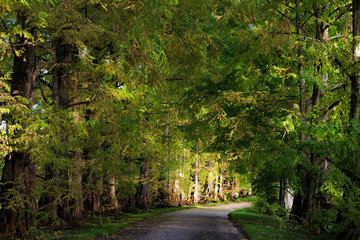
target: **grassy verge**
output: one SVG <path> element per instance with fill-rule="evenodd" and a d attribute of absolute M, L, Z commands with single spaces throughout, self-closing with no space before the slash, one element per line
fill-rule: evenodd
<path fill-rule="evenodd" d="M 198 207 L 205 206 L 213 206 L 225 204 L 228 204 L 232 202 L 252 202 L 257 198 L 254 196 L 250 196 L 246 197 L 233 199 L 228 199 L 224 201 L 213 202 L 205 204 L 196 204 L 195 207 L 200 206 Z"/>
<path fill-rule="evenodd" d="M 252 202 L 256 200 L 256 196 L 247 196 L 249 197 L 238 198 L 233 201 L 237 202 Z"/>
<path fill-rule="evenodd" d="M 134 210 L 129 213 L 104 216 L 100 216 L 90 215 L 81 223 L 79 227 L 73 229 L 65 230 L 61 230 L 51 231 L 47 230 L 30 233 L 23 239 L 33 239 L 50 240 L 59 239 L 86 240 L 90 240 L 95 239 L 101 236 L 109 236 L 113 234 L 117 231 L 122 228 L 130 225 L 134 222 L 140 220 L 145 219 L 165 213 L 174 211 L 184 209 L 184 207 L 175 207 L 171 208 L 154 209 L 142 210 Z"/>
<path fill-rule="evenodd" d="M 236 224 L 240 225 L 241 229 L 250 240 L 254 239 L 259 240 L 282 240 L 280 239 L 289 240 L 302 240 L 306 239 L 313 240 L 317 240 L 328 239 L 328 235 L 312 235 L 301 232 L 295 232 L 284 229 L 282 229 L 280 221 L 275 217 L 262 214 L 256 212 L 255 208 L 245 208 L 247 209 L 242 209 L 232 212 L 230 216 Z"/>
<path fill-rule="evenodd" d="M 113 234 L 120 229 L 127 226 L 136 221 L 149 218 L 155 216 L 174 211 L 190 207 L 172 207 L 168 208 L 152 209 L 144 210 L 136 209 L 128 213 L 122 214 L 117 214 L 104 216 L 90 215 L 88 217 L 84 218 L 79 227 L 73 229 L 65 230 L 58 230 L 52 231 L 46 230 L 42 230 L 28 234 L 24 239 L 38 239 L 47 240 L 62 239 L 83 240 L 88 239 L 90 240 L 95 239 L 101 236 L 109 236 Z M 221 201 L 214 203 L 202 204 L 198 204 L 193 207 L 202 206 L 213 206 L 223 204 L 231 203 L 230 199 L 225 201 Z M 231 201 L 236 202 L 253 201 L 255 197 L 247 197 L 233 200 Z"/>

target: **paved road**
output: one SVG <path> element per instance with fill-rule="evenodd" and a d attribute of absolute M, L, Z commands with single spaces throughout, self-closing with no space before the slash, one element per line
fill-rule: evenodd
<path fill-rule="evenodd" d="M 179 211 L 167 213 L 160 216 L 139 222 L 125 229 L 110 237 L 101 239 L 112 240 L 126 239 L 139 240 L 206 240 L 222 240 L 247 239 L 233 225 L 228 219 L 228 214 L 237 209 L 249 207 L 251 203 L 232 203 L 230 204 L 211 207 L 206 207 L 187 209 Z"/>

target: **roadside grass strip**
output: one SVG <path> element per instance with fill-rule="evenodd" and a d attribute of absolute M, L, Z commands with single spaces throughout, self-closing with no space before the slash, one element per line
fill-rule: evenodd
<path fill-rule="evenodd" d="M 101 236 L 110 236 L 122 228 L 129 226 L 134 222 L 145 219 L 160 215 L 165 213 L 188 208 L 189 207 L 169 207 L 171 208 L 152 209 L 144 210 L 136 209 L 128 213 L 110 215 L 108 216 L 103 216 L 89 215 L 85 220 L 79 227 L 71 229 L 65 230 L 56 230 L 52 231 L 46 230 L 43 231 L 39 230 L 35 232 L 29 232 L 23 239 L 29 240 L 27 239 L 52 240 L 59 239 L 63 240 L 67 239 L 76 240 L 91 240 L 99 238 Z"/>
<path fill-rule="evenodd" d="M 301 240 L 307 239 L 312 240 L 322 240 L 329 239 L 327 234 L 315 235 L 308 234 L 303 232 L 296 232 L 287 230 L 282 228 L 281 223 L 276 217 L 262 214 L 259 213 L 252 207 L 248 208 L 242 209 L 235 211 L 230 214 L 230 218 L 234 221 L 235 224 L 239 226 L 244 234 L 251 240 Z"/>

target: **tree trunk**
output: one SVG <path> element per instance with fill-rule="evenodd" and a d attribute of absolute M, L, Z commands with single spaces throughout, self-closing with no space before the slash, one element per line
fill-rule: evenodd
<path fill-rule="evenodd" d="M 313 152 L 308 152 L 304 151 L 304 159 L 302 164 L 298 169 L 300 174 L 302 193 L 300 191 L 295 195 L 292 209 L 292 213 L 298 221 L 302 221 L 307 218 L 307 213 L 311 210 L 317 207 L 316 193 L 319 188 L 320 179 L 315 179 L 316 176 L 314 167 L 320 159 L 318 155 Z M 302 120 L 306 121 L 306 114 L 308 109 L 313 109 L 318 104 L 321 93 L 319 87 L 316 83 L 313 86 L 312 96 L 308 107 L 306 103 L 306 93 L 304 79 L 302 76 L 303 68 L 302 62 L 299 62 L 298 69 L 300 77 L 300 112 Z M 312 8 L 314 8 L 316 31 L 316 40 L 323 41 L 327 36 L 327 31 L 324 27 L 322 22 L 318 21 L 319 10 L 315 2 Z M 299 38 L 303 35 L 300 28 L 301 24 L 300 12 L 297 10 L 296 16 L 297 30 L 297 34 Z M 307 140 L 308 138 L 304 133 L 300 133 L 300 140 L 303 141 Z M 302 47 L 298 46 L 298 56 L 300 60 L 302 57 Z M 320 73 L 322 72 L 322 66 L 321 63 L 316 67 Z M 298 10 L 300 6 L 300 0 L 296 0 L 296 6 Z M 318 119 L 311 119 L 311 121 L 317 123 Z M 313 169 L 309 172 L 309 167 Z M 322 74 L 324 78 L 327 75 Z"/>
<path fill-rule="evenodd" d="M 305 83 L 303 75 L 303 64 L 300 60 L 298 66 L 299 75 L 299 79 L 300 79 L 299 83 L 300 99 L 299 98 L 300 112 L 301 118 L 304 122 L 305 118 L 306 110 L 306 94 Z M 303 209 L 304 203 L 304 199 L 301 193 L 298 193 L 295 197 L 294 203 L 293 205 L 292 214 L 296 216 L 299 216 L 299 218 L 304 214 Z M 296 2 L 296 6 L 297 10 L 296 15 L 296 33 L 299 39 L 300 39 L 302 35 L 302 31 L 300 27 L 301 23 L 300 12 L 299 7 L 300 9 L 300 0 L 295 0 Z M 302 186 L 304 186 L 305 176 L 306 175 L 305 170 L 301 167 L 299 167 L 300 178 L 302 182 Z M 297 49 L 298 54 L 298 58 L 301 59 L 303 54 L 302 46 L 300 45 Z M 306 139 L 305 135 L 302 131 L 300 134 L 300 140 L 304 140 Z"/>
<path fill-rule="evenodd" d="M 181 178 L 181 169 L 176 169 L 175 172 L 175 177 L 172 190 L 171 203 L 172 206 L 177 206 L 181 205 L 180 203 L 181 199 L 180 192 L 181 192 L 180 187 L 180 183 L 179 178 Z M 177 155 L 176 161 L 179 162 L 181 162 L 181 156 L 179 155 Z"/>
<path fill-rule="evenodd" d="M 84 198 L 84 209 L 87 210 L 97 212 L 101 212 L 101 198 L 103 186 L 103 178 L 102 174 L 98 172 L 94 172 L 91 168 L 87 168 L 86 174 L 83 175 L 83 185 L 82 187 L 85 195 Z M 93 164 L 92 161 L 91 164 Z"/>
<path fill-rule="evenodd" d="M 170 131 L 169 112 L 166 116 L 165 126 L 163 132 L 163 143 L 165 147 L 165 152 L 166 150 L 165 156 L 163 160 L 163 165 L 162 163 L 159 167 L 159 171 L 160 171 L 158 182 L 158 197 L 157 201 L 158 201 L 157 205 L 162 206 L 167 206 L 170 204 L 171 200 L 171 194 L 169 180 L 170 182 L 168 169 L 167 165 L 169 164 L 171 151 L 170 153 Z"/>
<path fill-rule="evenodd" d="M 101 212 L 101 198 L 103 186 L 103 178 L 102 174 L 98 172 L 94 172 L 92 168 L 87 168 L 86 173 L 82 176 L 83 182 L 82 186 L 84 193 L 84 210 L 87 210 L 97 212 Z M 90 161 L 90 165 L 94 164 Z"/>
<path fill-rule="evenodd" d="M 53 72 L 53 99 L 62 110 L 68 107 L 69 101 L 70 77 L 70 69 L 72 61 L 73 56 L 76 51 L 73 45 L 66 42 L 63 37 L 53 40 L 53 46 L 55 54 L 55 64 Z"/>
<path fill-rule="evenodd" d="M 1 201 L 2 209 L 0 209 L 0 218 L 2 223 L 0 227 L 1 232 L 11 233 L 12 232 L 23 232 L 36 225 L 36 214 L 38 209 L 34 191 L 35 187 L 35 163 L 31 163 L 29 154 L 19 152 L 13 152 L 5 157 L 5 166 L 3 170 L 3 175 L 0 183 L 5 183 L 1 188 Z M 11 204 L 15 208 L 8 209 L 4 209 Z M 10 193 L 10 198 L 5 199 L 5 194 Z M 11 190 L 16 192 L 7 192 Z"/>
<path fill-rule="evenodd" d="M 355 64 L 354 65 L 359 61 L 360 55 L 360 1 L 358 0 L 353 0 L 352 4 L 353 14 L 353 56 Z M 353 73 L 350 77 L 351 83 L 351 88 L 352 92 L 351 92 L 350 115 L 350 120 L 357 118 L 359 118 L 359 112 L 358 107 L 359 103 L 360 85 L 360 76 L 359 71 L 355 68 Z"/>
<path fill-rule="evenodd" d="M 286 190 L 285 185 L 285 180 L 281 179 L 279 183 L 280 183 L 279 194 L 279 203 L 281 207 L 285 207 L 285 194 Z"/>
<path fill-rule="evenodd" d="M 185 149 L 183 154 L 182 161 L 182 166 L 180 170 L 180 179 L 182 183 L 183 183 L 184 179 L 184 171 L 186 158 L 185 153 Z M 184 189 L 184 185 L 185 184 L 181 184 L 180 191 L 181 191 L 180 196 L 180 205 L 183 206 L 184 206 L 186 201 L 186 197 Z"/>
<path fill-rule="evenodd" d="M 195 175 L 194 190 L 193 203 L 196 204 L 200 202 L 200 194 L 199 177 L 199 155 L 198 151 L 199 147 L 199 142 L 197 142 L 195 148 L 196 146 L 196 151 L 195 168 Z"/>
<path fill-rule="evenodd" d="M 82 191 L 82 177 L 80 173 L 80 168 L 79 161 L 81 161 L 81 155 L 78 151 L 74 156 L 75 160 L 75 166 L 74 170 L 79 172 L 72 173 L 66 166 L 64 169 L 53 169 L 52 166 L 48 166 L 49 172 L 49 177 L 55 186 L 52 189 L 57 189 L 60 187 L 64 189 L 63 191 L 50 194 L 50 196 L 45 198 L 50 202 L 46 203 L 50 206 L 52 215 L 51 220 L 54 223 L 58 222 L 57 218 L 64 220 L 67 224 L 72 225 L 74 216 L 80 216 L 83 208 Z M 76 48 L 70 44 L 65 42 L 64 37 L 60 37 L 52 41 L 52 46 L 55 53 L 52 79 L 53 83 L 53 99 L 60 109 L 66 109 L 69 103 L 70 73 L 70 65 Z M 73 211 L 70 211 L 70 204 L 71 200 L 74 201 L 74 207 Z M 58 136 L 63 142 L 67 141 L 66 137 Z"/>
<path fill-rule="evenodd" d="M 73 217 L 80 217 L 84 209 L 82 181 L 82 173 L 81 168 L 82 158 L 82 154 L 81 154 L 78 149 L 75 154 L 75 166 L 74 171 L 72 175 L 72 184 L 71 189 L 72 193 L 71 195 L 75 203 L 73 204 L 74 206 L 72 213 Z"/>
<path fill-rule="evenodd" d="M 282 207 L 289 210 L 290 209 L 292 208 L 293 203 L 294 199 L 293 194 L 293 190 L 292 192 L 290 188 L 289 190 L 288 181 L 286 180 L 280 180 L 280 187 L 279 198 L 279 202 L 281 206 Z"/>
<path fill-rule="evenodd" d="M 219 185 L 219 191 L 218 195 L 221 201 L 222 200 L 226 200 L 226 196 L 224 194 L 224 186 L 223 181 L 224 183 L 223 174 L 223 169 L 221 165 L 220 170 Z"/>
<path fill-rule="evenodd" d="M 116 187 L 115 185 L 116 181 L 115 177 L 111 174 L 109 175 L 111 175 L 109 179 L 109 183 L 110 187 L 109 192 L 110 202 L 112 206 L 115 210 L 118 209 L 119 206 L 118 201 L 116 194 Z"/>
<path fill-rule="evenodd" d="M 214 200 L 217 201 L 219 200 L 218 194 L 219 190 L 219 175 L 217 171 L 216 170 L 215 180 L 214 195 Z"/>
<path fill-rule="evenodd" d="M 84 194 L 82 184 L 82 176 L 84 161 L 84 157 L 82 151 L 81 153 L 81 148 L 77 148 L 75 151 L 74 161 L 74 165 L 72 174 L 71 179 L 71 193 L 72 201 L 74 201 L 73 205 L 72 216 L 77 217 L 81 216 L 83 211 L 84 211 L 84 201 L 83 196 Z M 79 110 L 76 106 L 74 110 L 75 121 L 77 124 L 81 124 L 82 120 Z M 77 91 L 75 88 L 75 92 Z"/>
<path fill-rule="evenodd" d="M 212 171 L 209 171 L 208 180 L 208 197 L 209 201 L 213 200 L 214 198 L 214 193 L 213 180 Z"/>
<path fill-rule="evenodd" d="M 151 169 L 150 162 L 150 156 L 144 158 L 142 163 L 140 167 L 140 180 L 135 197 L 136 201 L 136 207 L 140 208 L 141 209 L 146 209 L 150 207 L 152 202 L 151 200 L 150 187 L 150 167 Z"/>
<path fill-rule="evenodd" d="M 34 195 L 35 187 L 35 162 L 32 162 L 29 154 L 25 152 L 27 150 L 21 150 L 10 153 L 6 156 L 2 176 L 0 183 L 5 184 L 0 187 L 0 202 L 2 206 L 0 210 L 0 232 L 20 232 L 28 230 L 31 227 L 36 225 L 37 202 Z M 14 53 L 13 73 L 12 77 L 11 90 L 12 95 L 19 95 L 29 100 L 27 106 L 31 111 L 34 92 L 34 85 L 36 77 L 36 48 L 34 43 L 22 36 L 17 36 L 18 40 L 16 44 L 16 50 L 23 52 L 18 56 Z M 23 29 L 27 29 L 29 25 L 27 17 L 24 12 L 19 12 L 16 21 Z M 29 31 L 36 40 L 35 29 Z M 20 123 L 25 130 L 26 123 Z M 14 206 L 10 209 L 5 209 L 10 205 Z M 10 196 L 4 197 L 8 192 Z M 16 190 L 16 192 L 10 192 L 8 191 Z"/>

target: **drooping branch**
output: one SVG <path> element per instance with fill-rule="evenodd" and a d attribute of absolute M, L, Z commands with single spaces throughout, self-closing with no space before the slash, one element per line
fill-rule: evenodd
<path fill-rule="evenodd" d="M 275 9 L 275 11 L 285 18 L 287 19 L 293 24 L 297 27 L 301 29 L 310 39 L 311 37 L 311 36 L 304 28 L 300 22 L 291 18 L 279 10 L 277 9 Z M 269 0 L 266 1 L 269 3 L 270 3 Z"/>
<path fill-rule="evenodd" d="M 335 35 L 337 36 L 330 37 L 326 40 L 330 40 L 338 38 L 343 37 L 343 35 Z"/>
<path fill-rule="evenodd" d="M 360 181 L 360 177 L 356 176 L 355 175 L 355 174 L 348 169 L 345 169 L 347 168 L 341 166 L 336 162 L 327 157 L 325 159 L 329 162 L 333 164 L 348 177 L 353 180 L 355 180 L 359 182 Z"/>
<path fill-rule="evenodd" d="M 349 12 L 351 11 L 352 4 L 348 4 L 346 7 L 346 9 L 337 16 L 332 23 L 330 23 L 324 26 L 324 30 L 325 30 L 331 26 L 332 24 L 336 22 L 343 17 Z M 331 14 L 329 15 L 331 15 L 337 11 L 338 9 L 336 10 Z"/>
<path fill-rule="evenodd" d="M 80 102 L 73 103 L 71 104 L 66 106 L 66 108 L 71 108 L 75 106 L 83 105 L 87 105 L 91 103 L 91 101 L 82 101 Z"/>
<path fill-rule="evenodd" d="M 47 104 L 48 102 L 48 101 L 45 95 L 41 85 L 41 80 L 39 76 L 37 76 L 36 79 L 37 83 L 38 81 L 39 88 L 41 92 L 42 97 Z"/>
<path fill-rule="evenodd" d="M 336 90 L 343 88 L 345 89 L 346 85 L 347 84 L 342 83 L 344 84 L 338 84 L 331 88 L 330 91 L 330 92 L 334 92 Z"/>

